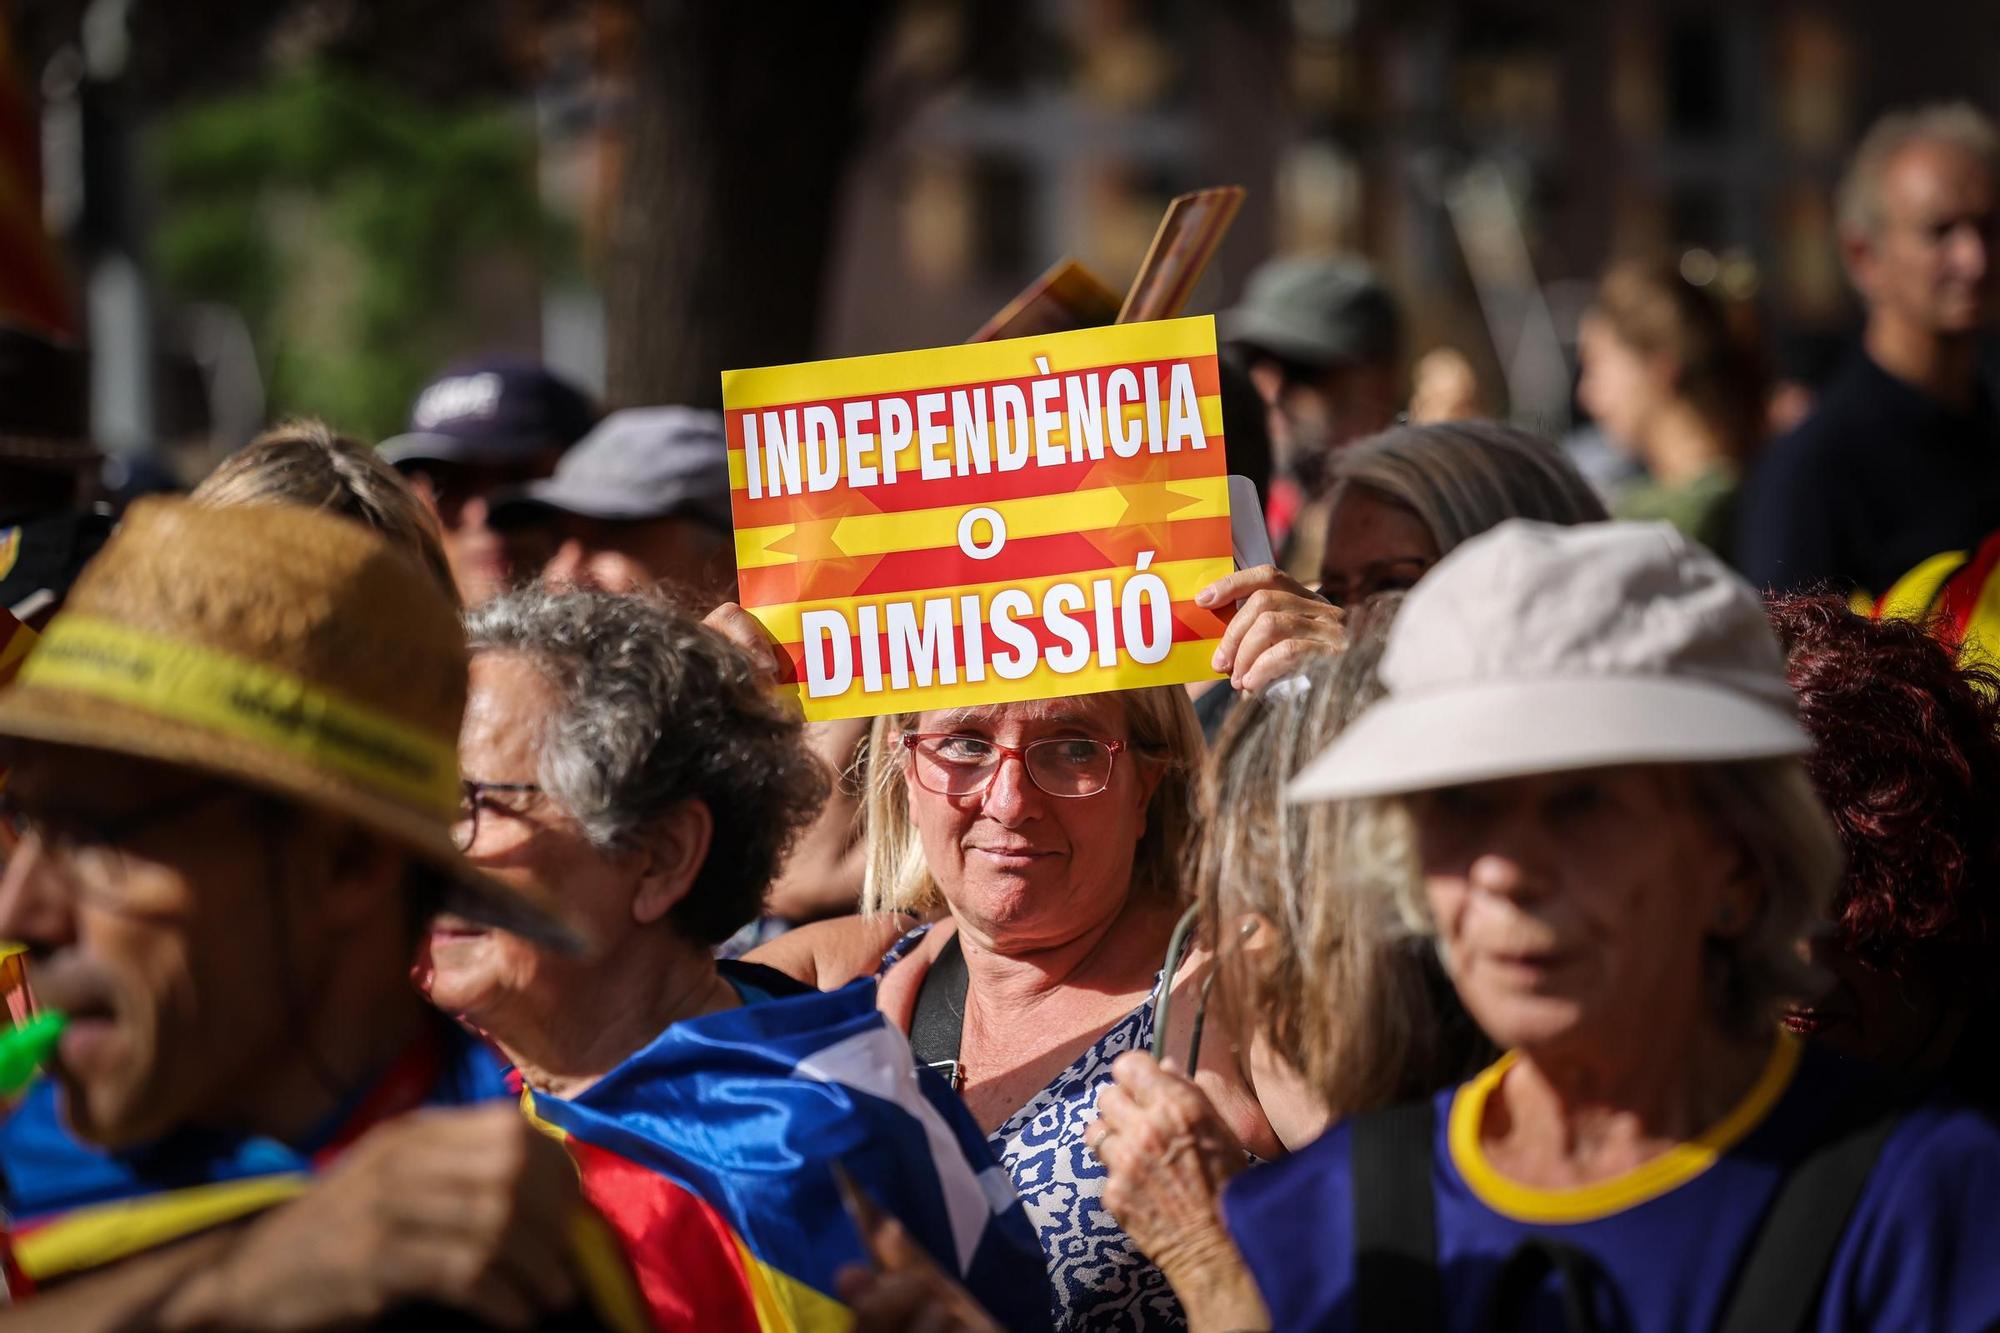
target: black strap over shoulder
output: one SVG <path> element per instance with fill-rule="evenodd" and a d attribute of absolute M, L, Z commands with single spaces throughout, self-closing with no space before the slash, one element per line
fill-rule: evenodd
<path fill-rule="evenodd" d="M 1490 1294 L 1486 1313 L 1479 1327 L 1497 1333 L 1521 1328 L 1538 1293 L 1551 1274 L 1558 1279 L 1558 1298 L 1564 1326 L 1570 1333 L 1601 1333 L 1602 1326 L 1592 1306 L 1592 1295 L 1604 1277 L 1594 1258 L 1580 1248 L 1539 1235 L 1520 1243 L 1503 1265 Z"/>
<path fill-rule="evenodd" d="M 1892 1087 L 1870 1088 L 1849 1101 L 1813 1150 L 1788 1172 L 1753 1239 L 1717 1326 L 1718 1333 L 1791 1333 L 1808 1328 L 1815 1315 L 1834 1255 L 1886 1141 L 1908 1101 Z M 1415 1102 L 1353 1117 L 1352 1148 L 1356 1328 L 1439 1333 L 1445 1328 L 1432 1187 L 1434 1116 L 1430 1102 Z M 1565 1312 L 1573 1327 L 1590 1327 L 1590 1311 L 1580 1299 L 1591 1275 L 1569 1246 L 1529 1242 L 1509 1258 L 1507 1287 L 1536 1286 L 1552 1270 L 1564 1278 Z M 1498 1306 L 1487 1314 L 1504 1325 L 1512 1299 L 1497 1293 Z"/>
<path fill-rule="evenodd" d="M 918 1061 L 939 1073 L 956 1092 L 963 1085 L 960 1055 L 967 989 L 970 980 L 957 933 L 944 943 L 920 986 L 911 1023 L 910 1043 Z"/>
<path fill-rule="evenodd" d="M 1399 1329 L 1409 1333 L 1443 1333 L 1445 1327 L 1441 1280 L 1438 1270 L 1432 1177 L 1435 1122 L 1433 1105 L 1426 1099 L 1355 1116 L 1351 1144 L 1355 1270 L 1356 1329 Z"/>
<path fill-rule="evenodd" d="M 1889 1088 L 1864 1091 L 1843 1109 L 1832 1131 L 1788 1173 L 1754 1239 L 1717 1327 L 1719 1333 L 1786 1333 L 1806 1329 L 1814 1318 L 1836 1250 L 1888 1137 L 1900 1120 L 1906 1101 Z"/>

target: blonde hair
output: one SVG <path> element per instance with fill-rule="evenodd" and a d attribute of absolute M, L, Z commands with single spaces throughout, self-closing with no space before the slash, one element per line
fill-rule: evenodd
<path fill-rule="evenodd" d="M 278 425 L 225 459 L 193 491 L 191 501 L 214 508 L 291 503 L 333 512 L 374 529 L 420 562 L 446 592 L 455 608 L 461 604 L 446 558 L 436 517 L 396 471 L 370 447 L 333 431 L 324 421 L 298 418 Z"/>
<path fill-rule="evenodd" d="M 1203 756 L 1203 737 L 1186 692 L 1176 685 L 1116 692 L 1116 697 L 1125 703 L 1130 748 L 1142 762 L 1154 764 L 1161 773 L 1147 808 L 1145 826 L 1137 845 L 1131 879 L 1132 891 L 1158 895 L 1169 900 L 1178 896 L 1183 859 L 1191 837 L 1192 787 Z M 905 751 L 898 738 L 921 714 L 905 713 L 877 718 L 871 730 L 863 786 L 863 813 L 867 849 L 861 911 L 869 913 L 897 910 L 927 914 L 945 905 L 910 814 L 905 774 Z"/>
<path fill-rule="evenodd" d="M 1843 856 L 1838 836 L 1799 758 L 1688 765 L 1692 799 L 1749 858 L 1763 890 L 1751 923 L 1737 936 L 1711 938 L 1707 968 L 1711 1011 L 1722 1029 L 1734 1035 L 1753 1039 L 1768 1033 L 1784 1002 L 1809 998 L 1818 988 L 1822 977 L 1797 952 L 1798 943 L 1822 922 L 1842 872 Z M 1343 879 L 1351 888 L 1393 905 L 1405 926 L 1428 937 L 1436 933 L 1416 849 L 1415 822 L 1405 798 L 1392 798 L 1381 802 L 1375 838 L 1349 840 L 1340 847 Z"/>
<path fill-rule="evenodd" d="M 1372 597 L 1350 617 L 1345 651 L 1310 659 L 1301 670 L 1303 685 L 1243 700 L 1218 738 L 1201 784 L 1197 808 L 1207 831 L 1191 861 L 1190 876 L 1207 939 L 1214 942 L 1225 982 L 1238 1010 L 1251 1015 L 1278 1055 L 1298 1071 L 1335 1117 L 1425 1095 L 1468 1076 L 1490 1057 L 1490 1048 L 1463 1013 L 1433 957 L 1400 926 L 1387 899 L 1353 892 L 1338 876 L 1339 848 L 1350 840 L 1378 840 L 1385 832 L 1372 802 L 1286 804 L 1283 791 L 1295 774 L 1382 693 L 1375 671 L 1402 593 Z M 1267 948 L 1239 949 L 1246 922 L 1266 922 L 1273 939 Z"/>

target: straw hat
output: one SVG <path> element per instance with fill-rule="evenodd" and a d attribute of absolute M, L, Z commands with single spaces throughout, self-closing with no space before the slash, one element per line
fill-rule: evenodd
<path fill-rule="evenodd" d="M 135 502 L 117 533 L 85 570 L 10 688 L 0 692 L 0 735 L 136 755 L 210 772 L 341 814 L 402 844 L 449 875 L 448 908 L 549 944 L 577 944 L 555 902 L 475 872 L 456 851 L 451 836 L 460 794 L 456 747 L 466 690 L 467 656 L 459 621 L 432 577 L 360 523 L 295 506 L 205 509 L 175 499 Z"/>

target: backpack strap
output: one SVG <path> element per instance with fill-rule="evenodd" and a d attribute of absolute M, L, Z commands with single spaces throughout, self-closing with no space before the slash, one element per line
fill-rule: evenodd
<path fill-rule="evenodd" d="M 959 938 L 956 933 L 942 946 L 921 983 L 911 1022 L 910 1043 L 918 1061 L 941 1075 L 955 1092 L 962 1088 L 964 1080 L 959 1058 L 969 977 Z"/>
<path fill-rule="evenodd" d="M 1905 1102 L 1888 1089 L 1869 1089 L 1851 1100 L 1816 1147 L 1789 1171 L 1751 1244 L 1717 1327 L 1718 1333 L 1789 1333 L 1807 1328 L 1816 1311 L 1838 1245 L 1889 1135 L 1900 1122 Z"/>
<path fill-rule="evenodd" d="M 1591 1304 L 1591 1294 L 1604 1278 L 1593 1257 L 1577 1247 L 1539 1235 L 1520 1243 L 1503 1265 L 1489 1297 L 1486 1316 L 1478 1327 L 1498 1333 L 1521 1328 L 1531 1305 L 1545 1280 L 1552 1274 L 1560 1278 L 1559 1297 L 1564 1327 L 1571 1333 L 1601 1333 L 1601 1326 Z"/>
<path fill-rule="evenodd" d="M 1434 1112 L 1431 1101 L 1421 1100 L 1354 1116 L 1351 1144 L 1355 1270 L 1355 1328 L 1362 1329 L 1395 1328 L 1409 1333 L 1442 1333 L 1445 1328 L 1441 1278 L 1438 1269 L 1433 1186 Z"/>

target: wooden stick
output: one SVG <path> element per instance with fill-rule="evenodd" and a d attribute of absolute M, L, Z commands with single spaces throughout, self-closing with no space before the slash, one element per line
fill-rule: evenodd
<path fill-rule="evenodd" d="M 1241 206 L 1246 191 L 1240 186 L 1210 187 L 1175 198 L 1168 207 L 1115 322 L 1126 323 L 1172 318 L 1181 312 Z"/>
<path fill-rule="evenodd" d="M 1119 310 L 1119 295 L 1072 258 L 1066 258 L 1053 265 L 982 326 L 968 341 L 979 342 L 1104 326 L 1114 322 Z"/>

